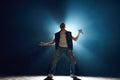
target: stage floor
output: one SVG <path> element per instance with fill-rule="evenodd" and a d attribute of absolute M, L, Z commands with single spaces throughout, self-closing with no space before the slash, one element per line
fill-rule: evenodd
<path fill-rule="evenodd" d="M 21 77 L 18 76 L 16 77 L 0 77 L 0 80 L 43 80 L 47 77 L 45 76 L 19 76 Z M 120 78 L 115 78 L 101 77 L 88 77 L 82 76 L 78 76 L 78 79 L 83 80 L 120 80 Z M 54 75 L 53 80 L 72 80 L 74 79 L 69 76 L 55 76 Z"/>

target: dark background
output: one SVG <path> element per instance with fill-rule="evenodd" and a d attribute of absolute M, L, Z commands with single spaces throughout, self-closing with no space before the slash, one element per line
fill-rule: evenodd
<path fill-rule="evenodd" d="M 3 42 L 2 51 L 0 57 L 0 76 L 6 76 L 27 75 L 47 75 L 54 51 L 54 46 L 52 47 L 41 47 L 38 45 L 40 41 L 50 41 L 52 36 L 49 34 L 54 34 L 54 32 L 50 32 L 51 27 L 47 26 L 43 26 L 48 23 L 47 22 L 49 23 L 51 19 L 49 18 L 54 18 L 55 21 L 59 23 L 65 20 L 66 12 L 66 6 L 67 8 L 69 1 L 72 5 L 72 3 L 77 3 L 78 7 L 78 11 L 82 10 L 84 14 L 88 14 L 87 15 L 91 21 L 96 22 L 89 28 L 93 29 L 99 33 L 101 35 L 94 41 L 87 41 L 87 42 L 83 44 L 88 49 L 94 54 L 100 58 L 95 62 L 95 61 L 90 61 L 86 63 L 85 60 L 81 61 L 77 58 L 76 73 L 77 75 L 88 76 L 103 76 L 116 77 L 120 77 L 120 38 L 119 33 L 120 25 L 119 27 L 120 17 L 119 18 L 120 13 L 119 4 L 120 4 L 119 0 L 4 0 L 2 5 L 3 11 Z M 69 73 L 69 68 L 65 68 L 69 66 L 68 61 L 68 60 L 64 55 L 58 65 L 56 75 L 68 75 Z M 100 61 L 103 60 L 104 64 Z M 78 53 L 80 52 L 75 52 Z M 75 56 L 78 57 L 77 55 Z"/>

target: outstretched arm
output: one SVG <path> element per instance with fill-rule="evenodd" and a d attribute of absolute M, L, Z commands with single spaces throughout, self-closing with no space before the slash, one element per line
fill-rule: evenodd
<path fill-rule="evenodd" d="M 78 41 L 77 40 L 79 36 L 81 32 L 82 34 L 82 29 L 79 29 L 78 32 L 77 36 L 75 37 L 72 36 L 72 38 L 74 41 Z"/>
<path fill-rule="evenodd" d="M 43 46 L 53 46 L 55 42 L 55 38 L 53 38 L 53 40 L 49 42 L 40 42 L 40 44 L 38 45 Z"/>

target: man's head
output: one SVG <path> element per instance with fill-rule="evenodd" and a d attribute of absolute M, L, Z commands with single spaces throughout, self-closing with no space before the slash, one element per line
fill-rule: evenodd
<path fill-rule="evenodd" d="M 66 24 L 62 23 L 60 25 L 61 30 L 65 30 L 65 25 Z"/>

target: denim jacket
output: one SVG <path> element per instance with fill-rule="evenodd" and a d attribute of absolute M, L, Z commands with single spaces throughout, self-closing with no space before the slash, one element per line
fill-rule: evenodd
<path fill-rule="evenodd" d="M 70 31 L 66 31 L 66 37 L 68 48 L 68 49 L 73 50 L 73 45 L 71 32 Z M 60 38 L 60 31 L 56 33 L 55 34 L 55 48 L 58 49 Z"/>

